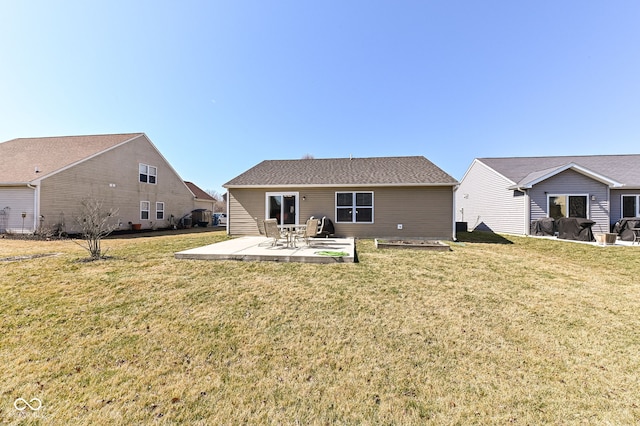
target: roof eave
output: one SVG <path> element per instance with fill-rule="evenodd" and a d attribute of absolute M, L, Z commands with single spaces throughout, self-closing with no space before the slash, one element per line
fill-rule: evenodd
<path fill-rule="evenodd" d="M 459 182 L 446 183 L 394 183 L 358 184 L 273 184 L 267 185 L 263 184 L 235 185 L 226 184 L 222 186 L 227 189 L 247 189 L 270 188 L 339 188 L 356 187 L 360 188 L 381 187 L 453 187 L 459 185 Z"/>
<path fill-rule="evenodd" d="M 600 182 L 608 186 L 609 188 L 614 189 L 640 189 L 640 186 L 636 187 L 632 187 L 621 184 L 616 182 L 611 184 L 606 182 Z M 507 189 L 512 190 L 527 190 L 532 188 L 535 184 L 540 183 L 538 182 L 537 182 L 533 184 L 519 185 L 513 185 L 508 187 Z"/>
<path fill-rule="evenodd" d="M 561 166 L 546 174 L 530 181 L 516 184 L 509 187 L 509 189 L 530 189 L 539 183 L 544 181 L 565 171 L 571 169 L 577 172 L 612 188 L 619 188 L 624 186 L 624 184 L 614 180 L 574 163 L 568 163 L 568 164 Z"/>
<path fill-rule="evenodd" d="M 33 182 L 0 182 L 0 187 L 12 187 L 31 186 L 29 185 L 33 186 Z"/>

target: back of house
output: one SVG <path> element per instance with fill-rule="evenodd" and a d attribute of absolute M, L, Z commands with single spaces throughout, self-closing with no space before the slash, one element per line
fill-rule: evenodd
<path fill-rule="evenodd" d="M 462 180 L 456 195 L 456 220 L 468 223 L 470 229 L 527 235 L 531 233 L 532 223 L 542 219 L 579 218 L 594 222 L 592 228 L 595 233 L 608 233 L 621 218 L 640 217 L 640 155 L 626 155 L 562 156 L 536 157 L 480 158 L 474 160 Z"/>
<path fill-rule="evenodd" d="M 454 238 L 453 196 L 457 181 L 423 156 L 406 157 L 341 158 L 286 160 L 265 160 L 226 183 L 224 187 L 228 189 L 228 230 L 231 235 L 258 235 L 258 222 L 268 218 L 275 218 L 280 225 L 304 223 L 310 217 L 325 218 L 333 222 L 335 235 L 347 237 L 414 237 L 448 239 Z"/>

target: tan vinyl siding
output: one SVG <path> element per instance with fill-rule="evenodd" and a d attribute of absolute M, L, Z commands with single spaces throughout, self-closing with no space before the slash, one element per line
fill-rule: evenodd
<path fill-rule="evenodd" d="M 573 170 L 567 170 L 535 185 L 529 192 L 531 201 L 531 220 L 548 217 L 547 207 L 547 201 L 548 195 L 587 195 L 588 209 L 589 218 L 597 223 L 592 227 L 594 232 L 608 232 L 609 228 L 609 219 L 608 186 L 601 183 Z M 591 199 L 595 196 L 595 200 Z"/>
<path fill-rule="evenodd" d="M 397 187 L 392 188 L 373 188 L 374 198 L 374 223 L 336 223 L 336 233 L 349 237 L 398 237 L 407 238 L 414 237 L 448 239 L 452 238 L 453 232 L 453 187 L 433 187 L 429 188 Z M 363 189 L 353 188 L 352 192 L 359 192 Z M 335 205 L 332 218 L 335 223 Z M 398 224 L 402 224 L 402 230 L 398 229 Z M 346 191 L 339 188 L 338 192 Z"/>
<path fill-rule="evenodd" d="M 256 220 L 264 220 L 265 216 L 265 191 L 252 189 L 242 189 L 240 190 L 232 190 L 228 191 L 229 203 L 229 210 L 227 215 L 229 234 L 234 235 L 258 235 L 258 229 Z"/>
<path fill-rule="evenodd" d="M 299 196 L 299 209 L 298 222 L 303 223 L 311 216 L 319 217 L 326 216 L 333 221 L 337 236 L 370 238 L 379 237 L 417 237 L 449 239 L 453 236 L 453 190 L 451 186 L 434 187 L 316 188 L 229 189 L 229 227 L 231 235 L 254 235 L 258 233 L 256 221 L 265 219 L 265 198 L 267 192 L 297 192 Z M 335 198 L 336 192 L 374 192 L 374 223 L 336 223 Z M 398 224 L 404 225 L 402 230 L 397 229 Z"/>
<path fill-rule="evenodd" d="M 122 229 L 128 229 L 128 223 L 141 223 L 143 229 L 168 226 L 171 215 L 178 219 L 193 210 L 195 205 L 192 194 L 163 158 L 144 136 L 139 138 L 76 165 L 44 179 L 41 185 L 41 214 L 45 216 L 45 221 L 50 227 L 64 219 L 67 232 L 74 232 L 77 228 L 74 222 L 80 211 L 82 199 L 89 197 L 103 201 L 105 208 L 118 208 L 117 218 L 122 224 Z M 139 182 L 139 162 L 157 167 L 157 184 L 151 184 Z M 150 201 L 149 220 L 140 220 L 140 201 Z M 165 220 L 156 220 L 156 202 L 164 202 L 165 212 Z"/>
<path fill-rule="evenodd" d="M 490 230 L 497 232 L 519 234 L 526 234 L 525 223 L 525 196 L 521 193 L 508 189 L 513 183 L 476 159 L 472 164 L 456 192 L 456 220 L 467 222 L 470 230 L 479 229 Z"/>

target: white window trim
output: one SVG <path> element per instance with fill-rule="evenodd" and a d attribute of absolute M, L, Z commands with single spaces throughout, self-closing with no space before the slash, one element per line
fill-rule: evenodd
<path fill-rule="evenodd" d="M 590 219 L 590 198 L 589 194 L 581 193 L 548 193 L 547 196 L 547 208 L 546 213 L 549 218 L 550 208 L 550 197 L 586 197 L 587 204 L 586 205 L 586 212 L 587 216 L 586 219 Z M 569 210 L 567 205 L 567 210 L 564 217 L 569 217 Z M 568 204 L 568 198 L 567 201 Z"/>
<path fill-rule="evenodd" d="M 335 216 L 334 220 L 336 223 L 351 224 L 360 224 L 365 225 L 374 224 L 375 220 L 375 196 L 374 191 L 336 191 L 334 198 Z M 365 208 L 371 208 L 371 222 L 360 222 L 356 221 L 356 212 L 358 207 L 356 204 L 356 193 L 366 193 L 371 194 L 372 200 L 372 206 L 359 206 Z M 352 213 L 352 220 L 347 222 L 348 221 L 338 221 L 338 208 L 345 208 L 348 206 L 338 206 L 338 194 L 343 194 L 345 193 L 349 193 L 353 194 L 353 203 L 351 207 L 354 211 Z"/>
<path fill-rule="evenodd" d="M 149 184 L 156 185 L 158 180 L 157 178 L 158 170 L 156 166 L 152 166 L 144 163 L 139 163 L 138 175 L 138 179 L 139 183 L 144 183 Z M 145 166 L 147 168 L 147 172 L 145 175 L 147 176 L 147 180 L 146 182 L 142 182 L 140 179 L 140 175 L 145 173 L 141 173 L 140 168 L 141 170 L 141 166 Z M 155 177 L 154 178 L 155 182 L 149 182 L 149 177 L 151 176 Z M 155 174 L 151 174 L 150 171 L 151 168 L 155 169 Z"/>
<path fill-rule="evenodd" d="M 624 197 L 635 197 L 636 199 L 636 206 L 635 204 L 636 210 L 634 218 L 635 217 L 640 217 L 640 194 L 635 194 L 629 193 L 631 194 L 621 194 L 620 199 L 620 219 L 625 218 L 624 213 Z"/>
<path fill-rule="evenodd" d="M 151 220 L 150 217 L 150 209 L 151 205 L 149 201 L 141 201 L 140 204 L 140 220 Z M 143 212 L 145 212 L 146 210 L 148 218 L 143 218 Z M 146 202 L 147 206 L 147 209 L 144 209 L 143 206 Z"/>
<path fill-rule="evenodd" d="M 268 218 L 270 213 L 269 208 L 269 200 L 270 196 L 283 196 L 281 197 L 290 196 L 295 196 L 295 225 L 299 225 L 299 205 L 300 199 L 299 192 L 265 192 L 265 218 Z"/>
<path fill-rule="evenodd" d="M 163 202 L 156 202 L 156 220 L 164 220 L 165 218 L 165 203 Z M 162 214 L 162 218 L 159 218 L 157 214 L 161 212 Z M 158 206 L 161 205 L 161 209 L 158 209 Z"/>

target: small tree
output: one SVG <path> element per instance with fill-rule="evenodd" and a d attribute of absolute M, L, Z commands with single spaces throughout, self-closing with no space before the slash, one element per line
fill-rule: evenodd
<path fill-rule="evenodd" d="M 218 193 L 217 191 L 209 189 L 205 190 L 205 192 L 209 195 L 215 200 L 214 204 L 213 209 L 215 213 L 224 212 L 226 207 L 226 204 L 224 203 L 223 196 Z"/>
<path fill-rule="evenodd" d="M 118 228 L 118 222 L 113 220 L 118 211 L 110 208 L 107 212 L 103 208 L 103 202 L 92 198 L 87 198 L 82 201 L 82 209 L 81 214 L 76 220 L 80 227 L 82 235 L 86 245 L 78 244 L 88 250 L 91 256 L 91 259 L 96 260 L 102 258 L 101 243 L 101 239 L 105 237 Z"/>

